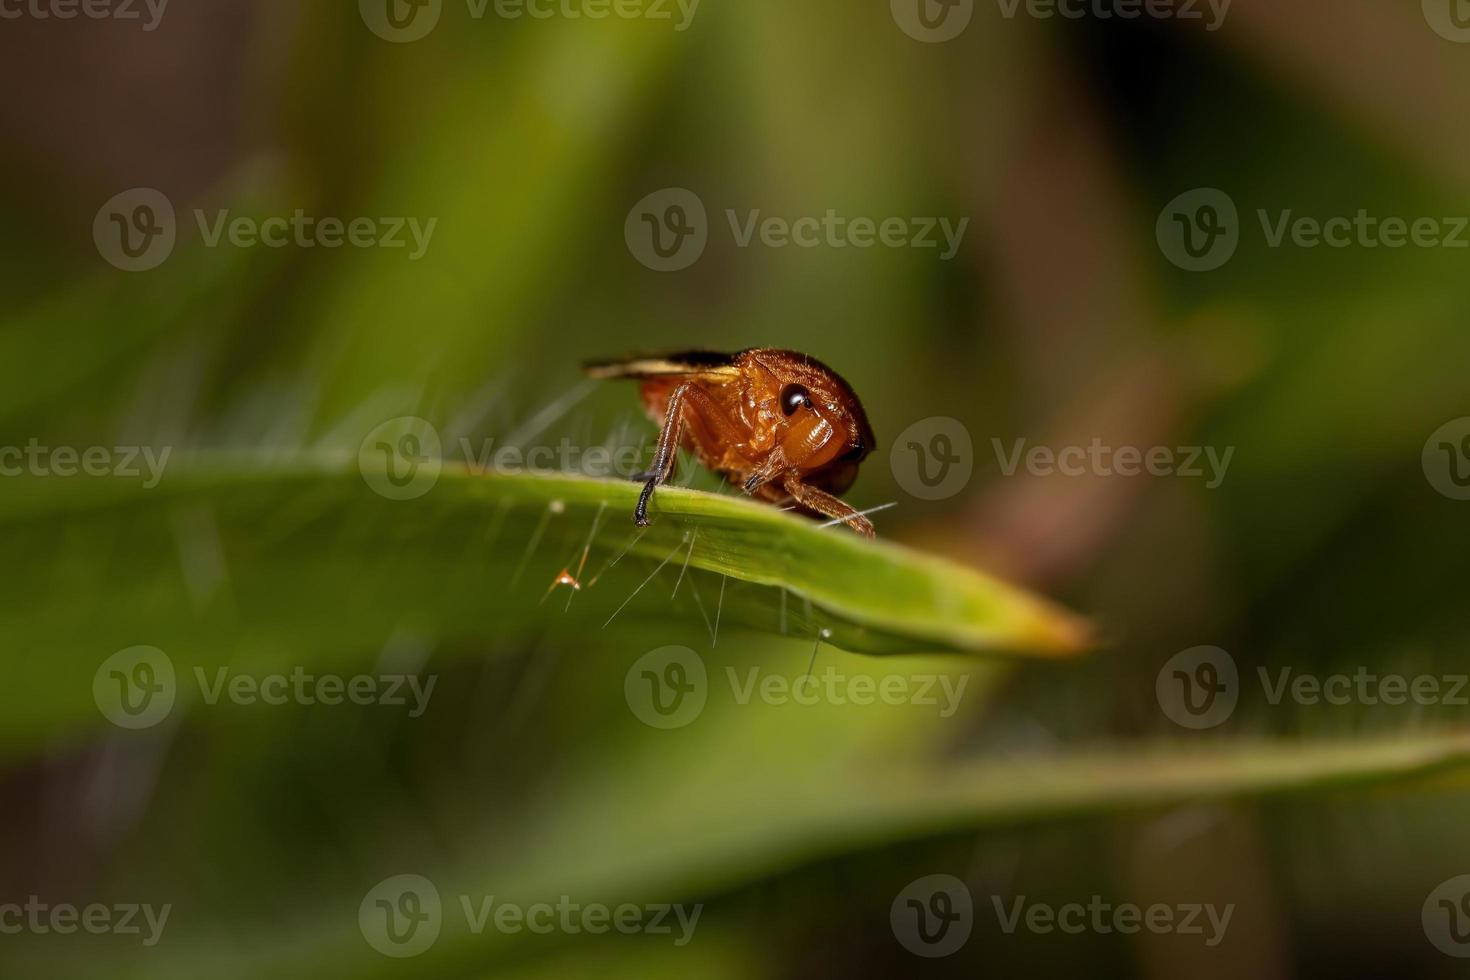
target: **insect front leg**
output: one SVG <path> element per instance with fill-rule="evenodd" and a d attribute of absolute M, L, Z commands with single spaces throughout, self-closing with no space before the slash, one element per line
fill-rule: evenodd
<path fill-rule="evenodd" d="M 743 441 L 743 434 L 725 415 L 713 398 L 693 382 L 683 382 L 674 389 L 668 400 L 666 415 L 655 449 L 654 458 L 635 510 L 635 523 L 639 526 L 648 526 L 647 505 L 655 488 L 666 481 L 672 473 L 686 422 L 685 411 L 693 412 L 730 445 Z"/>
<path fill-rule="evenodd" d="M 802 482 L 795 471 L 789 471 L 783 478 L 782 485 L 797 503 L 807 508 L 844 523 L 855 531 L 871 539 L 875 537 L 875 529 L 870 521 L 845 502 L 826 492 Z"/>

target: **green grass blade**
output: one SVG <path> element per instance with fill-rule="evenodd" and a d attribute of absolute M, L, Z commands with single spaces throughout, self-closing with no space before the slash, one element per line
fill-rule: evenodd
<path fill-rule="evenodd" d="M 14 560 L 30 570 L 0 601 L 0 609 L 25 655 L 15 665 L 32 697 L 0 723 L 0 740 L 9 742 L 98 715 L 91 699 L 91 676 L 110 653 L 138 644 L 160 647 L 185 671 L 236 662 L 342 668 L 376 657 L 387 637 L 405 630 L 433 641 L 464 640 L 506 644 L 514 630 L 568 614 L 588 629 L 617 631 L 627 619 L 653 618 L 671 625 L 754 629 L 817 638 L 840 648 L 863 652 L 946 651 L 1058 656 L 1080 651 L 1087 639 L 1086 623 L 1039 598 L 959 565 L 732 497 L 675 488 L 656 493 L 652 527 L 640 533 L 630 521 L 638 485 L 568 476 L 492 475 L 446 466 L 429 492 L 413 500 L 389 500 L 369 488 L 354 456 L 302 456 L 265 467 L 258 457 L 210 456 L 171 459 L 164 478 L 150 490 L 142 480 L 88 478 L 0 480 L 0 522 Z M 573 598 L 551 587 L 560 571 L 580 569 L 584 587 Z M 93 595 L 83 616 L 70 597 Z"/>

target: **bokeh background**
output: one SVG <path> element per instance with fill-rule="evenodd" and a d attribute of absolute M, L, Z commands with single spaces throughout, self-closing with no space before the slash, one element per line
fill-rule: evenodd
<path fill-rule="evenodd" d="M 903 2 L 706 0 L 685 17 L 511 18 L 446 0 L 421 40 L 386 40 L 371 5 L 174 0 L 157 20 L 38 17 L 31 5 L 0 21 L 0 364 L 0 444 L 170 446 L 176 457 L 227 452 L 248 472 L 185 508 L 7 476 L 4 522 L 7 631 L 0 900 L 171 904 L 167 928 L 151 948 L 129 935 L 0 934 L 5 976 L 977 976 L 1463 976 L 1463 962 L 1440 947 L 1431 892 L 1470 869 L 1465 782 L 1453 751 L 1429 778 L 1384 781 L 1393 761 L 1459 742 L 1464 706 L 1271 703 L 1256 672 L 1465 674 L 1470 513 L 1425 459 L 1431 434 L 1470 411 L 1470 250 L 1453 247 L 1273 247 L 1257 216 L 1453 218 L 1470 214 L 1470 52 L 1458 0 L 1243 0 L 1190 17 L 1047 16 L 980 0 L 924 9 L 959 33 L 935 42 Z M 629 386 L 585 386 L 579 361 L 637 349 L 759 346 L 806 350 L 836 367 L 862 395 L 881 444 L 848 499 L 876 513 L 879 535 L 1008 577 L 1095 619 L 1102 643 L 1067 663 L 818 651 L 816 665 L 853 675 L 970 678 L 953 717 L 925 705 L 742 704 L 714 695 L 696 723 L 671 732 L 644 725 L 624 700 L 624 673 L 646 650 L 687 643 L 710 665 L 799 677 L 813 660 L 812 636 L 733 627 L 714 642 L 671 567 L 610 626 L 602 622 L 652 564 L 568 600 L 544 587 L 577 551 L 586 528 L 508 527 L 525 568 L 476 554 L 494 514 L 465 505 L 339 505 L 306 474 L 290 495 L 252 496 L 248 467 L 302 452 L 355 454 L 365 432 L 396 415 L 423 416 L 454 440 L 632 445 L 653 435 Z M 183 705 L 146 732 L 109 726 L 88 697 L 97 664 L 136 643 L 245 669 L 406 670 L 438 678 L 423 716 L 374 707 Z M 704 904 L 692 942 L 656 935 L 470 933 L 455 912 L 457 899 Z M 740 247 L 725 215 L 818 216 L 969 219 L 957 254 L 907 247 Z M 434 218 L 429 249 L 208 246 L 191 215 Z M 1084 445 L 1234 447 L 1225 479 L 1005 473 L 993 444 Z M 1003 930 L 991 902 L 1234 905 L 1221 943 L 1181 934 Z M 380 881 L 411 872 L 434 881 L 446 904 L 444 934 L 418 957 L 384 957 L 361 934 L 358 905 Z M 1202 644 L 1226 649 L 1240 673 L 1239 706 L 1218 726 L 1192 731 L 1161 710 L 1155 681 L 1171 657 Z M 173 251 L 144 272 L 115 269 L 93 231 L 106 202 L 133 188 L 157 189 L 179 215 Z M 902 940 L 895 898 L 930 874 L 954 875 L 973 898 L 973 932 L 950 956 L 919 957 Z M 898 433 L 934 417 L 957 419 L 972 440 L 972 477 L 945 500 L 922 500 L 904 486 Z M 707 246 L 687 268 L 661 272 L 639 260 L 636 206 L 667 187 L 691 191 L 706 208 Z M 1160 235 L 1172 201 L 1214 187 L 1235 205 L 1236 250 L 1216 268 L 1189 272 Z M 978 765 L 993 803 L 957 817 L 903 808 L 904 783 Z M 622 513 L 609 515 L 606 555 L 623 543 Z M 720 577 L 689 573 L 710 609 Z"/>

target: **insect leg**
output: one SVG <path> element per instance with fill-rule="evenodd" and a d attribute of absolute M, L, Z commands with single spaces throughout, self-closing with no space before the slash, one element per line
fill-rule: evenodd
<path fill-rule="evenodd" d="M 808 484 L 802 483 L 796 471 L 789 471 L 783 478 L 783 487 L 802 506 L 844 523 L 854 530 L 868 538 L 875 538 L 875 531 L 871 522 L 853 508 L 836 497 Z"/>
<path fill-rule="evenodd" d="M 635 511 L 635 522 L 640 526 L 647 526 L 647 505 L 655 488 L 667 480 L 671 474 L 681 440 L 685 423 L 685 409 L 695 412 L 727 442 L 738 443 L 744 440 L 743 434 L 725 415 L 713 398 L 691 381 L 678 384 L 669 397 L 665 419 L 655 449 L 654 458 Z"/>

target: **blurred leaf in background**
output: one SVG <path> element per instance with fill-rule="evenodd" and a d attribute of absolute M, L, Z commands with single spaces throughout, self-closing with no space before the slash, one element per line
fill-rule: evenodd
<path fill-rule="evenodd" d="M 1470 45 L 1455 4 L 1242 0 L 1229 4 L 853 3 L 368 0 L 334 9 L 266 0 L 63 10 L 42 0 L 0 18 L 0 291 L 0 493 L 9 697 L 3 718 L 5 855 L 0 865 L 0 972 L 12 976 L 975 976 L 1456 976 L 1470 943 L 1464 695 L 1470 541 L 1456 445 L 1470 434 L 1465 135 Z M 644 348 L 810 350 L 860 392 L 880 442 L 848 499 L 879 523 L 879 545 L 748 503 L 686 459 L 645 537 L 627 519 L 635 486 L 603 458 L 644 456 L 654 434 L 629 388 L 584 383 L 578 362 Z M 1211 929 L 1117 928 L 1116 910 L 1153 908 L 1231 910 Z"/>

